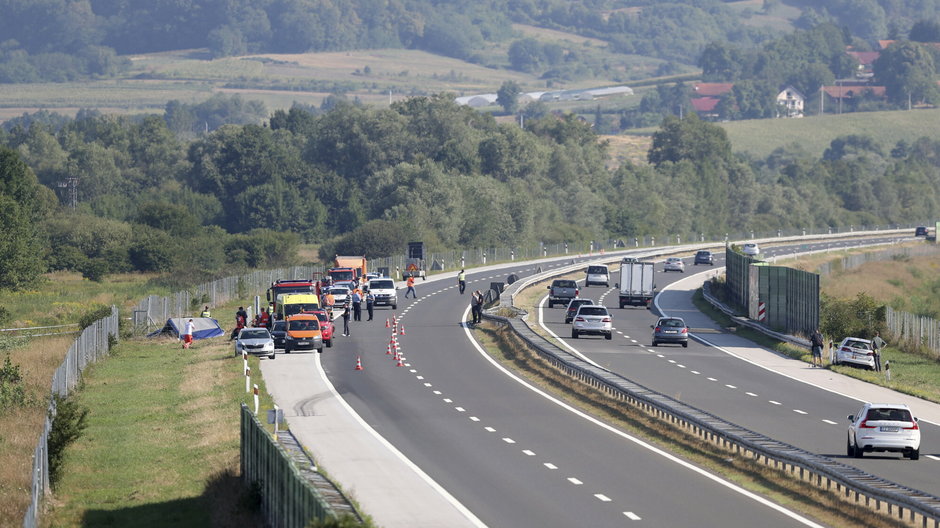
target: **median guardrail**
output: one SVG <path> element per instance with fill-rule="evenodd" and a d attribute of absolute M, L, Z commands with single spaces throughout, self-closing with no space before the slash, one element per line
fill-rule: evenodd
<path fill-rule="evenodd" d="M 800 480 L 834 493 L 843 500 L 916 526 L 940 528 L 940 498 L 890 481 L 834 460 L 773 439 L 652 390 L 621 375 L 587 362 L 557 346 L 536 332 L 522 318 L 511 318 L 485 313 L 485 318 L 511 328 L 534 352 L 567 375 L 637 408 L 720 448 L 764 465 L 783 471 Z M 509 285 L 501 299 L 501 307 L 519 311 L 513 304 L 518 291 L 550 278 L 579 270 L 585 263 L 579 263 L 549 271 Z M 656 256 L 690 250 L 686 248 L 662 248 L 654 253 L 634 254 L 638 256 Z M 885 234 L 881 231 L 868 234 Z"/>

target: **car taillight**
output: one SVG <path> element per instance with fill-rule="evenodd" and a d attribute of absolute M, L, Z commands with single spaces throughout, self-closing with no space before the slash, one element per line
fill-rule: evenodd
<path fill-rule="evenodd" d="M 852 352 L 852 350 L 850 348 L 846 347 L 841 347 L 840 351 L 845 352 Z"/>
<path fill-rule="evenodd" d="M 874 354 L 873 352 L 869 352 L 865 354 L 868 356 L 873 356 Z"/>
<path fill-rule="evenodd" d="M 579 316 L 574 319 L 579 322 L 583 322 L 586 320 L 583 317 Z"/>
<path fill-rule="evenodd" d="M 575 295 L 578 296 L 580 292 L 580 290 L 578 289 L 575 290 Z"/>
<path fill-rule="evenodd" d="M 868 419 L 864 420 L 859 424 L 859 428 L 876 428 L 876 426 L 872 426 L 867 424 L 867 420 Z"/>
<path fill-rule="evenodd" d="M 912 426 L 910 427 L 902 427 L 902 429 L 907 430 L 919 430 L 919 426 L 918 426 L 917 422 L 912 422 Z"/>
<path fill-rule="evenodd" d="M 654 332 L 660 332 L 661 330 L 661 328 L 660 327 L 656 327 L 654 330 Z"/>
<path fill-rule="evenodd" d="M 682 329 L 681 333 L 688 333 L 689 329 L 687 327 Z"/>
<path fill-rule="evenodd" d="M 602 319 L 602 322 L 607 323 L 611 322 L 611 318 L 610 317 L 606 317 Z"/>

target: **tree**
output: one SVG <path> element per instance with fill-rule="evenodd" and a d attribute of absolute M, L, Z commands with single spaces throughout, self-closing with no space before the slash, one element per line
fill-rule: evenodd
<path fill-rule="evenodd" d="M 518 97 L 521 92 L 519 84 L 514 81 L 504 81 L 497 92 L 497 104 L 503 107 L 503 108 L 507 114 L 514 114 L 518 108 Z"/>
<path fill-rule="evenodd" d="M 732 158 L 731 145 L 726 133 L 721 127 L 701 121 L 696 114 L 691 114 L 683 119 L 672 116 L 666 117 L 659 131 L 653 134 L 652 144 L 648 154 L 648 161 L 654 165 L 658 166 L 666 162 L 678 162 L 682 160 L 690 160 L 694 162 L 702 162 L 709 159 L 729 160 Z"/>
<path fill-rule="evenodd" d="M 876 81 L 885 86 L 888 99 L 896 105 L 904 107 L 911 103 L 934 103 L 938 101 L 938 88 L 934 80 L 936 69 L 933 57 L 922 44 L 906 41 L 900 41 L 892 44 L 883 50 L 873 65 Z"/>

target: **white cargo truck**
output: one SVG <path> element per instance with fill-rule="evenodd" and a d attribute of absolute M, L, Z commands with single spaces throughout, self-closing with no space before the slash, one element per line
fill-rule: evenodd
<path fill-rule="evenodd" d="M 644 306 L 649 309 L 655 293 L 654 262 L 638 261 L 634 259 L 625 260 L 621 263 L 620 280 L 619 306 L 622 308 L 627 305 L 636 306 Z"/>

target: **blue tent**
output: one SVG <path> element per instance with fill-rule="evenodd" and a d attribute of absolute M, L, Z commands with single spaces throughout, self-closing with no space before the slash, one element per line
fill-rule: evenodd
<path fill-rule="evenodd" d="M 162 335 L 169 335 L 179 338 L 188 320 L 192 319 L 194 323 L 194 328 L 193 339 L 196 340 L 226 335 L 224 331 L 220 326 L 216 319 L 210 318 L 192 317 L 194 318 L 172 318 L 168 319 L 164 327 L 147 335 L 150 337 L 154 337 Z"/>

